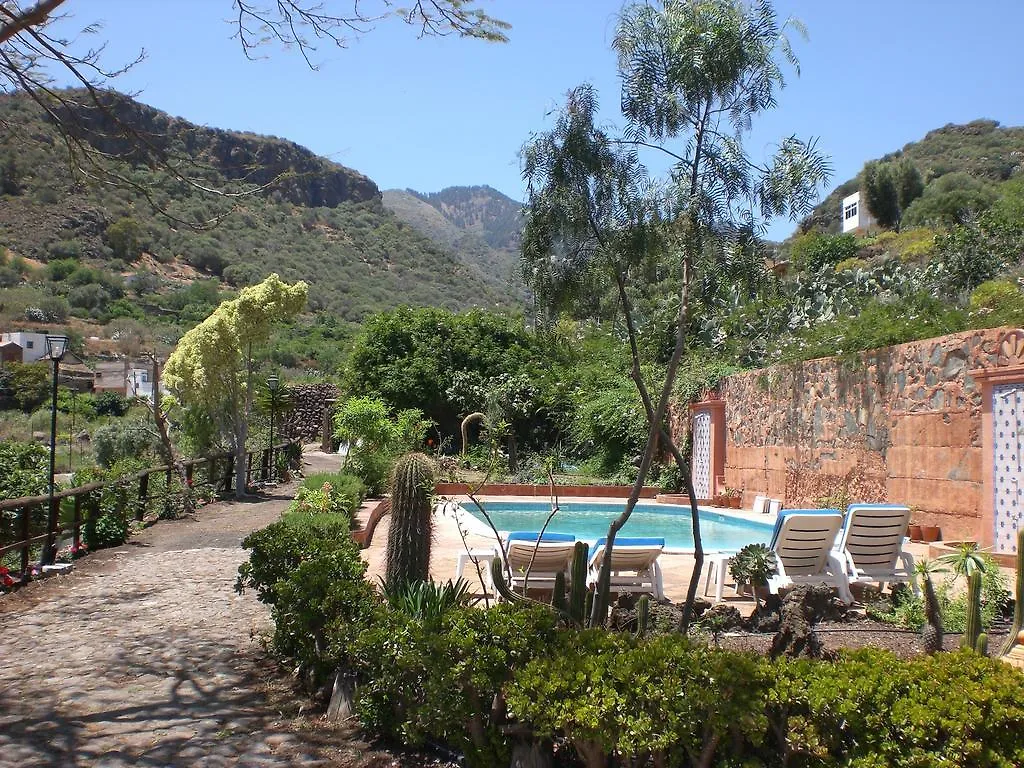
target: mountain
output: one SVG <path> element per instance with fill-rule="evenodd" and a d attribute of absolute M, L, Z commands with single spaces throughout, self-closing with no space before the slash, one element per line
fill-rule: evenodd
<path fill-rule="evenodd" d="M 980 119 L 964 124 L 950 124 L 931 131 L 920 141 L 908 143 L 901 149 L 884 156 L 878 160 L 887 161 L 905 157 L 914 162 L 926 186 L 951 173 L 964 173 L 987 185 L 995 186 L 1008 179 L 1024 165 L 1024 127 L 1003 127 L 995 120 Z M 841 230 L 841 199 L 857 191 L 861 180 L 859 175 L 842 183 L 800 224 L 800 232 L 815 229 L 835 233 Z"/>
<path fill-rule="evenodd" d="M 93 183 L 84 175 L 71 176 L 63 137 L 38 106 L 24 95 L 0 95 L 0 263 L 5 250 L 42 264 L 69 259 L 81 262 L 78 282 L 46 278 L 46 271 L 27 274 L 0 299 L 0 319 L 11 320 L 26 306 L 37 306 L 40 299 L 31 292 L 67 297 L 71 314 L 105 322 L 110 316 L 110 298 L 118 299 L 117 277 L 130 283 L 138 273 L 155 273 L 151 295 L 139 295 L 138 304 L 159 307 L 170 290 L 194 278 L 214 278 L 231 287 L 254 283 L 273 271 L 290 281 L 301 279 L 310 283 L 311 309 L 327 311 L 348 322 L 399 304 L 443 306 L 452 309 L 511 304 L 507 291 L 498 290 L 489 264 L 481 265 L 406 224 L 383 205 L 377 184 L 362 174 L 325 159 L 292 142 L 277 138 L 196 125 L 119 94 L 109 93 L 104 108 L 66 113 L 78 136 L 104 162 L 104 179 L 117 174 L 119 184 Z M 87 298 L 73 289 L 94 284 Z M 204 189 L 247 195 L 235 197 Z M 89 159 L 78 159 L 89 170 Z"/>
<path fill-rule="evenodd" d="M 479 265 L 495 284 L 522 294 L 523 286 L 518 274 L 519 250 L 522 229 L 521 204 L 488 186 L 455 186 L 433 193 L 423 193 L 412 190 L 386 190 L 383 194 L 384 206 L 405 222 L 428 237 L 439 246 L 451 250 L 466 266 Z"/>

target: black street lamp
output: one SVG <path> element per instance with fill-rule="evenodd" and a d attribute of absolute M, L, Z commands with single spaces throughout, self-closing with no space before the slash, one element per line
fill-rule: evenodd
<path fill-rule="evenodd" d="M 61 335 L 47 335 L 45 340 L 46 346 L 46 357 L 53 362 L 51 429 L 50 440 L 49 471 L 49 504 L 46 545 L 43 552 L 41 560 L 42 564 L 49 565 L 55 560 L 57 516 L 58 506 L 54 496 L 57 419 L 57 405 L 59 366 L 60 362 L 67 351 L 69 343 L 69 337 Z"/>
<path fill-rule="evenodd" d="M 276 467 L 274 459 L 274 446 L 275 434 L 274 425 L 277 400 L 277 393 L 280 381 L 276 375 L 272 375 L 267 378 L 267 384 L 270 396 L 270 423 L 269 446 L 269 465 L 268 477 L 272 482 L 276 477 Z"/>

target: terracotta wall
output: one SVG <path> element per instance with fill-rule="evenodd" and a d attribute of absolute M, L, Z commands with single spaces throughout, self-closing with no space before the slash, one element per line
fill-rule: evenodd
<path fill-rule="evenodd" d="M 998 339 L 1005 328 L 962 333 L 873 351 L 851 360 L 829 358 L 745 373 L 726 378 L 718 388 L 726 407 L 725 483 L 744 490 L 744 506 L 749 507 L 758 492 L 783 499 L 786 507 L 820 506 L 822 498 L 844 490 L 852 500 L 902 502 L 915 509 L 914 522 L 941 526 L 944 539 L 977 535 L 982 505 L 981 389 L 969 372 L 996 364 Z"/>

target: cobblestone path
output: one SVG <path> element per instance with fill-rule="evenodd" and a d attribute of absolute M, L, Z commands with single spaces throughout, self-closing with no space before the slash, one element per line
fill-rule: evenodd
<path fill-rule="evenodd" d="M 209 766 L 396 765 L 385 754 L 376 758 L 359 743 L 347 740 L 334 729 L 296 726 L 297 702 L 282 693 L 281 675 L 254 638 L 270 626 L 267 610 L 250 593 L 238 597 L 233 590 L 237 568 L 246 556 L 239 544 L 246 534 L 273 521 L 287 505 L 296 487 L 288 484 L 263 500 L 219 503 L 200 510 L 195 520 L 163 521 L 141 533 L 125 546 L 99 552 L 77 562 L 74 573 L 38 582 L 0 600 L 0 766 Z M 305 457 L 312 471 L 330 468 L 337 458 L 314 453 Z"/>

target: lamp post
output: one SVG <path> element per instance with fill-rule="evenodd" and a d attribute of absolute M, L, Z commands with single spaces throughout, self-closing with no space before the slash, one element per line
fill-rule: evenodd
<path fill-rule="evenodd" d="M 269 458 L 268 479 L 273 480 L 276 478 L 276 467 L 274 459 L 274 444 L 275 434 L 274 425 L 277 400 L 277 393 L 280 381 L 276 375 L 272 375 L 267 378 L 267 384 L 270 396 L 270 423 L 269 446 Z"/>
<path fill-rule="evenodd" d="M 57 521 L 57 502 L 54 496 L 57 419 L 57 404 L 59 365 L 67 350 L 69 342 L 69 337 L 61 335 L 46 335 L 46 355 L 53 363 L 53 374 L 52 385 L 50 451 L 49 460 L 49 503 L 46 544 L 41 559 L 42 565 L 49 565 L 53 563 L 56 549 L 55 544 Z"/>

